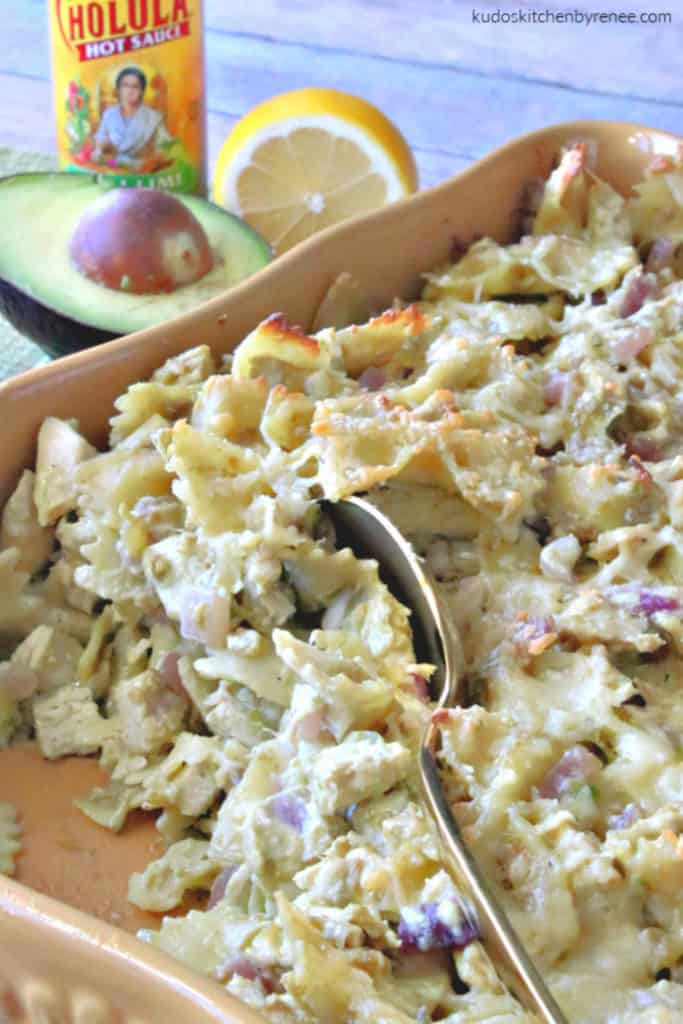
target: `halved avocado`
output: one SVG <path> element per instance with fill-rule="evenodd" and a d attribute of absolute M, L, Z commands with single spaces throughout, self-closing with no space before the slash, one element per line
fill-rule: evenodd
<path fill-rule="evenodd" d="M 125 279 L 120 290 L 92 281 L 77 266 L 70 252 L 71 241 L 80 222 L 96 202 L 111 190 L 94 176 L 71 173 L 26 173 L 0 179 L 0 309 L 19 331 L 32 338 L 52 355 L 63 355 L 168 320 L 199 305 L 266 265 L 273 257 L 268 243 L 242 220 L 205 199 L 173 193 L 198 220 L 207 237 L 213 258 L 213 267 L 198 280 L 166 292 L 138 295 L 125 290 Z"/>

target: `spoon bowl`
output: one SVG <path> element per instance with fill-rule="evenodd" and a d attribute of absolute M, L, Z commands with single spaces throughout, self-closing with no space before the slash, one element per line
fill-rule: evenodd
<path fill-rule="evenodd" d="M 436 760 L 439 746 L 439 711 L 460 704 L 463 698 L 463 657 L 460 642 L 437 586 L 424 570 L 411 545 L 389 519 L 367 500 L 354 496 L 336 503 L 324 502 L 324 509 L 334 525 L 338 541 L 349 546 L 357 556 L 376 559 L 380 576 L 394 596 L 413 612 L 411 622 L 417 659 L 435 665 L 429 686 L 436 705 L 422 740 L 419 756 L 420 780 L 424 808 L 436 826 L 447 864 L 460 891 L 463 913 L 479 934 L 501 978 L 525 1008 L 535 1013 L 546 1024 L 567 1024 L 566 1019 L 525 950 L 510 922 L 482 875 L 465 841 L 442 788 Z"/>

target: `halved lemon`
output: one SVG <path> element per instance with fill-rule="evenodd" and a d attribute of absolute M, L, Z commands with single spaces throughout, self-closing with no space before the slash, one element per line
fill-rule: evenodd
<path fill-rule="evenodd" d="M 371 211 L 417 190 L 417 171 L 412 151 L 396 126 L 378 109 L 363 99 L 334 89 L 308 88 L 277 95 L 254 108 L 236 124 L 220 151 L 214 175 L 213 200 L 244 219 L 269 241 L 276 253 L 282 253 L 315 232 L 355 214 Z"/>

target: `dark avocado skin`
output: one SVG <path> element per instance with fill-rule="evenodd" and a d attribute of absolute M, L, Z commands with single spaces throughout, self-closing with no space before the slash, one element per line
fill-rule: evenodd
<path fill-rule="evenodd" d="M 176 195 L 190 210 L 203 226 L 214 256 L 214 266 L 204 277 L 171 293 L 144 295 L 127 294 L 95 284 L 83 276 L 70 259 L 69 242 L 82 215 L 108 188 L 91 175 L 49 172 L 18 174 L 0 179 L 0 311 L 19 332 L 34 340 L 52 357 L 63 356 L 173 319 L 222 294 L 239 281 L 263 268 L 272 258 L 272 250 L 262 237 L 243 221 L 217 205 L 195 196 Z"/>
<path fill-rule="evenodd" d="M 8 282 L 0 278 L 0 312 L 20 333 L 32 339 L 43 348 L 45 352 L 54 359 L 113 339 L 119 335 L 71 319 L 53 310 L 27 295 Z"/>

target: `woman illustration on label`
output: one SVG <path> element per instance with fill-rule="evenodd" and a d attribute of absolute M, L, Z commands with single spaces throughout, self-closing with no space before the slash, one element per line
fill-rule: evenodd
<path fill-rule="evenodd" d="M 122 69 L 116 76 L 115 87 L 118 103 L 105 110 L 94 136 L 95 146 L 91 154 L 91 161 L 98 162 L 104 157 L 112 156 L 117 164 L 137 168 L 147 161 L 160 144 L 174 141 L 165 126 L 161 112 L 143 103 L 147 82 L 145 74 L 138 67 L 130 66 Z"/>

